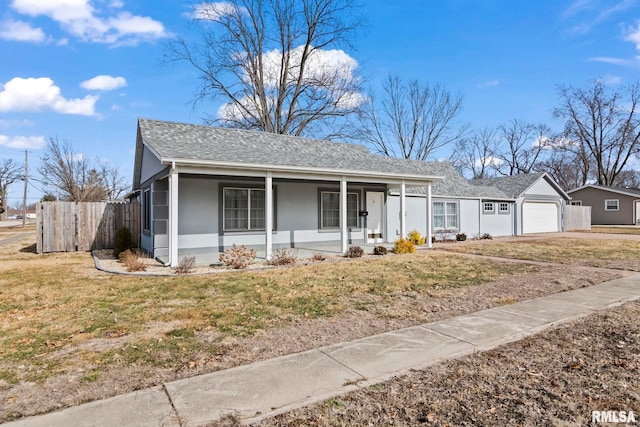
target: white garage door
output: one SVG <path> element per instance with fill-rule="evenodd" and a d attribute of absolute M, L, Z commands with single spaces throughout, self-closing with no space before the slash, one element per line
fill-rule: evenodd
<path fill-rule="evenodd" d="M 560 231 L 558 209 L 558 205 L 554 203 L 544 202 L 525 202 L 523 206 L 523 233 L 555 232 Z"/>

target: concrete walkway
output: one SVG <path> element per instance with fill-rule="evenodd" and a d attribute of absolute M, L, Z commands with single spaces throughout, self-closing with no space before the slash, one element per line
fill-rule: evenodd
<path fill-rule="evenodd" d="M 383 381 L 412 369 L 424 368 L 437 362 L 488 349 L 520 339 L 556 325 L 588 315 L 596 311 L 640 299 L 640 275 L 636 274 L 601 284 L 509 305 L 335 345 L 169 383 L 153 388 L 5 424 L 12 427 L 72 426 L 195 426 L 204 424 L 233 413 L 245 422 L 253 421 Z"/>

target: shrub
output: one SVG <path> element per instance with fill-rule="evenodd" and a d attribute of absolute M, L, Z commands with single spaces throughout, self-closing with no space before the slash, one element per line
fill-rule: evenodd
<path fill-rule="evenodd" d="M 322 261 L 326 260 L 326 256 L 324 254 L 317 252 L 313 254 L 312 259 L 312 260 L 317 261 Z"/>
<path fill-rule="evenodd" d="M 492 240 L 492 236 L 488 233 L 484 233 L 478 238 L 481 240 Z"/>
<path fill-rule="evenodd" d="M 383 246 L 375 246 L 373 250 L 373 254 L 376 255 L 386 255 L 388 252 L 387 248 Z"/>
<path fill-rule="evenodd" d="M 465 233 L 458 233 L 460 234 L 456 234 L 456 240 L 459 241 L 466 241 L 467 237 Z"/>
<path fill-rule="evenodd" d="M 125 265 L 127 272 L 146 271 L 146 265 L 140 260 L 137 252 L 128 249 L 119 254 L 119 258 L 123 265 Z"/>
<path fill-rule="evenodd" d="M 346 254 L 345 253 L 345 257 L 350 258 L 357 258 L 361 257 L 364 253 L 364 251 L 361 247 L 357 246 L 350 246 Z"/>
<path fill-rule="evenodd" d="M 295 249 L 277 249 L 273 251 L 271 260 L 268 261 L 268 264 L 273 265 L 280 265 L 295 264 L 298 256 L 298 251 Z"/>
<path fill-rule="evenodd" d="M 423 236 L 415 229 L 408 234 L 407 239 L 407 240 L 411 241 L 414 245 L 423 245 L 426 241 L 426 237 Z"/>
<path fill-rule="evenodd" d="M 412 241 L 404 239 L 405 238 L 400 238 L 394 242 L 394 245 L 393 252 L 397 254 L 414 253 L 416 251 L 414 243 Z"/>
<path fill-rule="evenodd" d="M 183 257 L 176 268 L 175 269 L 175 273 L 178 274 L 186 274 L 190 273 L 193 269 L 195 265 L 195 256 L 190 256 L 192 257 Z"/>
<path fill-rule="evenodd" d="M 120 227 L 117 231 L 114 238 L 114 244 L 113 253 L 114 257 L 119 258 L 119 255 L 127 250 L 133 249 L 134 247 L 133 239 L 130 230 L 126 227 Z"/>
<path fill-rule="evenodd" d="M 234 243 L 232 247 L 228 249 L 223 253 L 219 254 L 219 260 L 226 265 L 234 268 L 235 269 L 244 269 L 249 265 L 253 263 L 256 257 L 256 253 L 254 249 L 248 250 L 244 245 L 238 246 Z"/>

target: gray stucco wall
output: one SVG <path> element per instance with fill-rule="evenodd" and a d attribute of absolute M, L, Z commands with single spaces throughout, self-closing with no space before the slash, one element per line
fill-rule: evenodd
<path fill-rule="evenodd" d="M 166 168 L 166 166 L 161 164 L 158 158 L 146 147 L 144 147 L 143 152 L 141 168 L 141 173 L 140 182 L 144 183 L 152 177 Z"/>
<path fill-rule="evenodd" d="M 631 225 L 635 223 L 634 212 L 634 200 L 640 200 L 640 196 L 634 197 L 595 188 L 588 187 L 571 193 L 572 200 L 581 200 L 583 206 L 591 206 L 591 221 L 592 225 Z M 619 199 L 619 211 L 605 211 L 605 199 Z"/>

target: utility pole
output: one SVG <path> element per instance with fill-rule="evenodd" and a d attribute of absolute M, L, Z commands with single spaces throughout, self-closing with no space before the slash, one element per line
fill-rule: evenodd
<path fill-rule="evenodd" d="M 23 229 L 26 225 L 27 205 L 27 200 L 28 178 L 28 150 L 25 150 L 25 161 L 24 184 L 24 189 L 23 206 L 22 225 Z"/>

